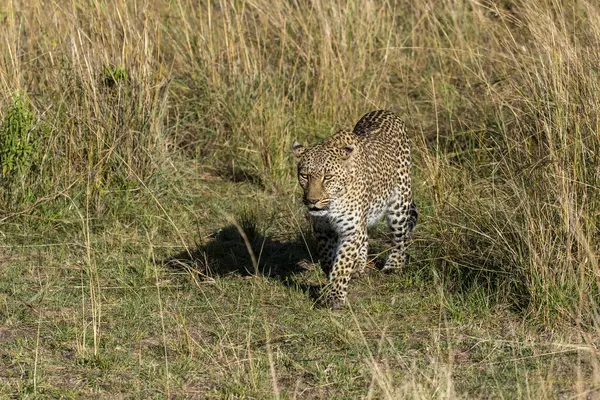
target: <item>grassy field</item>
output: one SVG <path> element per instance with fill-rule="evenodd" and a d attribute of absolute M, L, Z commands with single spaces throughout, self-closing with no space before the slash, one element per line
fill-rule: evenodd
<path fill-rule="evenodd" d="M 248 0 L 178 0 L 159 2 L 79 0 L 68 1 L 8 0 L 0 4 L 0 398 L 254 398 L 258 399 L 363 398 L 375 399 L 484 398 L 600 399 L 600 6 L 592 0 L 421 0 L 328 2 Z M 381 108 L 392 109 L 406 120 L 413 149 L 415 197 L 421 214 L 409 248 L 410 262 L 402 275 L 385 276 L 375 268 L 386 258 L 386 228 L 381 225 L 372 231 L 370 273 L 350 283 L 349 307 L 336 312 L 314 308 L 310 294 L 326 281 L 315 258 L 314 242 L 303 214 L 290 146 L 295 138 L 312 144 L 342 127 L 349 128 L 366 112 Z"/>

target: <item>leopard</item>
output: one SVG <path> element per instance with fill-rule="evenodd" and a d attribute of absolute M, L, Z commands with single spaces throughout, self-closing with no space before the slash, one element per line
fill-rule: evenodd
<path fill-rule="evenodd" d="M 389 273 L 402 271 L 407 261 L 406 249 L 409 237 L 417 223 L 418 211 L 413 196 L 411 173 L 411 152 L 406 126 L 403 120 L 391 110 L 377 110 L 365 114 L 356 124 L 352 130 L 342 129 L 315 145 L 306 147 L 294 139 L 292 149 L 296 161 L 298 182 L 303 191 L 302 199 L 315 236 L 321 267 L 327 278 L 327 283 L 321 290 L 316 304 L 337 310 L 347 304 L 348 286 L 352 277 L 364 274 L 368 260 L 368 229 L 385 217 L 390 233 L 392 247 L 381 271 Z"/>

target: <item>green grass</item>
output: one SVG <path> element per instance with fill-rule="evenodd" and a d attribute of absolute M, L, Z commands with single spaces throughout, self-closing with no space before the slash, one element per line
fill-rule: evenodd
<path fill-rule="evenodd" d="M 595 398 L 600 391 L 599 324 L 600 178 L 597 93 L 600 87 L 596 46 L 600 37 L 600 8 L 592 2 L 574 0 L 568 4 L 541 0 L 483 2 L 355 1 L 349 3 L 178 1 L 149 5 L 123 0 L 107 3 L 76 0 L 66 5 L 14 1 L 0 9 L 0 167 L 0 398 Z M 407 120 L 414 156 L 414 185 L 420 216 L 409 250 L 410 262 L 402 274 L 387 277 L 376 270 L 385 257 L 387 233 L 383 225 L 372 230 L 370 274 L 350 282 L 349 307 L 336 312 L 313 308 L 314 293 L 326 281 L 316 262 L 314 243 L 300 203 L 290 145 L 295 138 L 312 144 L 376 108 L 391 108 Z"/>

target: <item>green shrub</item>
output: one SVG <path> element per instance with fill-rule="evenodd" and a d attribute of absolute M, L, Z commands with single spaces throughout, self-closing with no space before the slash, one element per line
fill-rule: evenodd
<path fill-rule="evenodd" d="M 16 95 L 0 127 L 0 156 L 1 176 L 3 181 L 9 180 L 13 177 L 25 174 L 29 171 L 33 162 L 32 156 L 35 152 L 37 148 L 37 144 L 33 129 L 34 117 L 27 105 L 20 96 Z"/>
<path fill-rule="evenodd" d="M 22 201 L 26 199 L 31 200 L 33 194 L 30 184 L 35 183 L 41 183 L 37 176 L 42 158 L 41 145 L 45 130 L 42 125 L 36 124 L 35 117 L 26 99 L 20 95 L 15 95 L 0 126 L 0 187 L 2 191 L 0 197 L 6 205 Z"/>

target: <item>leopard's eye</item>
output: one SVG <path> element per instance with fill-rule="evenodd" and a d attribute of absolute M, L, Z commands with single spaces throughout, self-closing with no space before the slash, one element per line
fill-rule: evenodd
<path fill-rule="evenodd" d="M 299 177 L 304 180 L 307 180 L 308 179 L 308 175 L 305 173 L 299 173 Z"/>
<path fill-rule="evenodd" d="M 323 179 L 324 183 L 326 181 L 330 181 L 333 177 L 334 176 L 330 174 L 326 174 L 326 176 L 325 174 Z"/>

